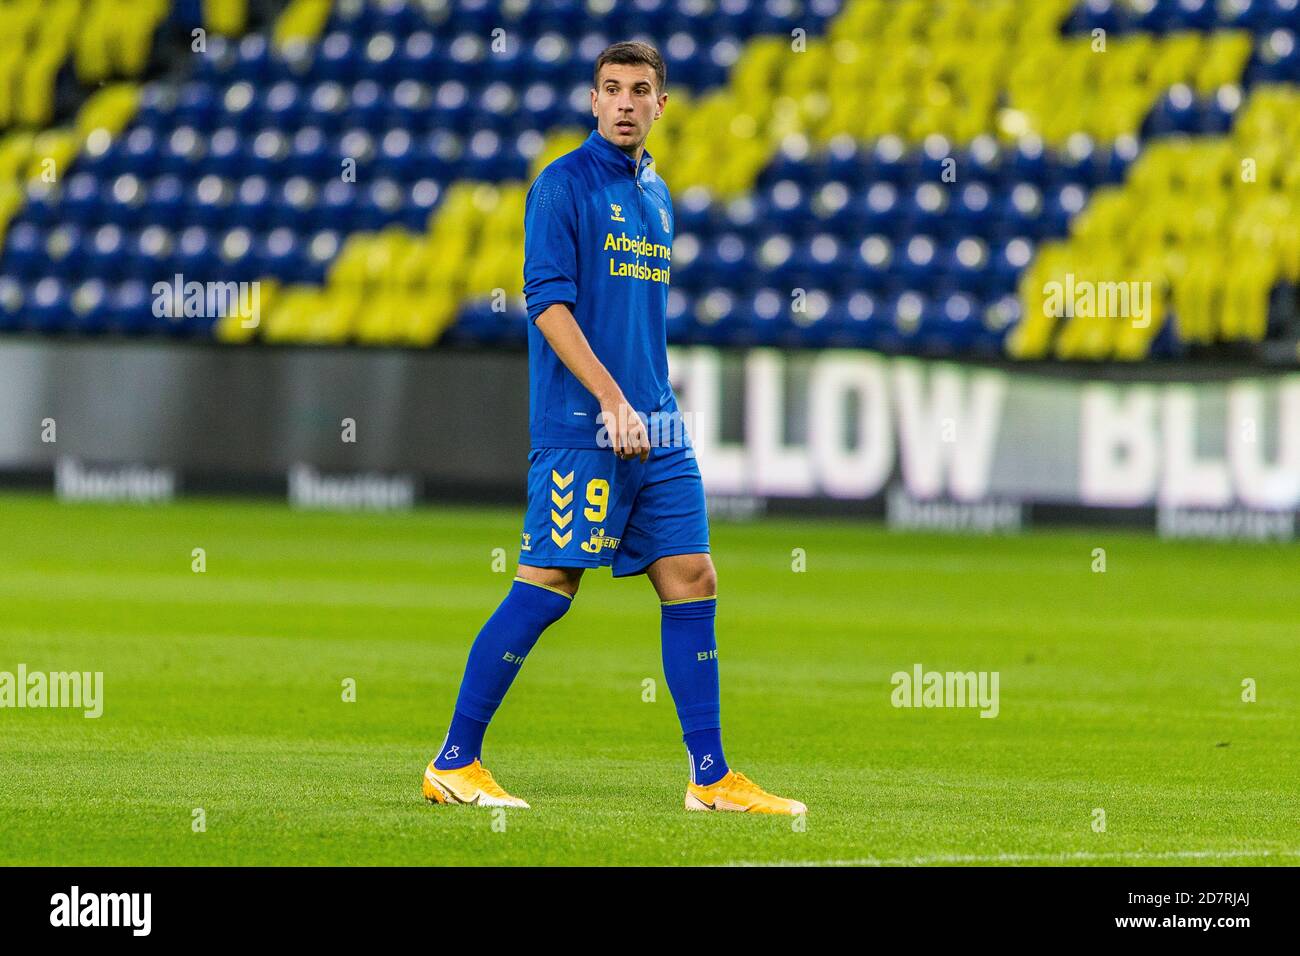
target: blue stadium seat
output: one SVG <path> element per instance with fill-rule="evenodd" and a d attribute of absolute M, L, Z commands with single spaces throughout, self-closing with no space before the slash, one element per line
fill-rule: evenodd
<path fill-rule="evenodd" d="M 11 320 L 13 302 L 37 302 L 38 324 L 65 321 L 74 329 L 205 334 L 205 324 L 152 316 L 150 284 L 165 275 L 321 282 L 351 231 L 400 225 L 422 234 L 446 190 L 463 178 L 493 182 L 525 179 L 545 135 L 567 124 L 589 126 L 590 63 L 613 38 L 644 34 L 663 49 L 674 84 L 698 94 L 726 81 L 745 42 L 759 34 L 787 37 L 796 26 L 816 35 L 843 5 L 837 0 L 640 0 L 612 5 L 558 0 L 517 5 L 485 0 L 440 4 L 387 0 L 381 4 L 335 4 L 320 42 L 276 50 L 263 32 L 232 40 L 210 33 L 186 76 L 145 82 L 134 123 L 106 147 L 84 150 L 64 183 L 29 186 L 26 205 L 9 227 L 0 262 L 0 327 Z M 916 148 L 891 135 L 869 144 L 844 135 L 809 150 L 791 145 L 774 155 L 749 195 L 718 200 L 700 189 L 678 191 L 669 327 L 672 340 L 725 344 L 838 345 L 995 353 L 1018 318 L 1016 283 L 1040 242 L 1063 236 L 1097 187 L 1121 182 L 1148 137 L 1229 133 L 1245 91 L 1253 83 L 1300 80 L 1298 0 L 1083 0 L 1065 25 L 1066 33 L 1245 29 L 1257 38 L 1242 88 L 1226 86 L 1208 96 L 1177 85 L 1158 100 L 1138 136 L 1102 146 L 1080 133 L 1056 151 L 1025 137 L 1009 147 L 989 133 L 962 145 L 936 134 Z M 473 302 L 453 329 L 450 341 L 523 342 L 526 317 Z M 199 0 L 184 0 L 171 11 L 172 26 L 202 22 Z M 805 312 L 792 311 L 789 290 L 799 288 L 813 305 Z M 355 162 L 355 182 L 340 177 Z"/>

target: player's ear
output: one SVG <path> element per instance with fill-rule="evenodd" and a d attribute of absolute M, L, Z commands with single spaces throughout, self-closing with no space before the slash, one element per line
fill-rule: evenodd
<path fill-rule="evenodd" d="M 598 92 L 594 86 L 591 90 L 591 110 L 593 116 L 598 116 L 597 103 Z"/>
<path fill-rule="evenodd" d="M 655 117 L 656 120 L 660 118 L 664 111 L 668 97 L 668 93 L 663 93 L 659 95 L 657 109 Z"/>

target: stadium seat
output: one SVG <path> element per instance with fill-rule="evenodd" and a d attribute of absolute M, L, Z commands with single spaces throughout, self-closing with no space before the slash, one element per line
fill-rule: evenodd
<path fill-rule="evenodd" d="M 1300 73 L 1294 0 L 1112 2 L 1108 0 L 954 0 L 937 8 L 924 0 L 734 0 L 714 7 L 677 0 L 591 6 L 567 0 L 532 4 L 290 1 L 276 21 L 252 30 L 247 2 L 11 1 L 2 6 L 19 39 L 0 43 L 0 272 L 8 301 L 36 301 L 40 326 L 66 321 L 79 332 L 151 329 L 245 341 L 431 345 L 437 341 L 521 343 L 522 208 L 529 179 L 551 159 L 578 144 L 589 125 L 590 62 L 612 38 L 642 34 L 657 41 L 669 65 L 671 102 L 649 146 L 674 193 L 677 224 L 670 329 L 674 342 L 876 347 L 944 355 L 1007 353 L 1019 358 L 1141 358 L 1153 349 L 1260 338 L 1296 281 L 1294 173 L 1276 143 L 1294 145 L 1293 105 Z M 139 286 L 160 269 L 261 281 L 279 290 L 261 328 L 126 318 Z M 1161 288 L 1162 317 L 1143 331 L 1041 315 L 1045 284 L 1064 267 L 1096 277 L 1147 269 Z M 86 101 L 75 124 L 50 133 L 56 70 L 68 61 L 81 83 L 144 74 L 160 31 L 203 24 L 207 43 L 136 87 L 112 87 Z M 1228 143 L 1258 164 L 1253 190 L 1236 181 L 1223 152 Z M 40 182 L 36 159 L 54 157 L 67 170 L 58 182 Z M 1215 233 L 1230 236 L 1220 262 L 1208 254 Z M 794 311 L 789 289 L 805 290 L 807 311 Z"/>

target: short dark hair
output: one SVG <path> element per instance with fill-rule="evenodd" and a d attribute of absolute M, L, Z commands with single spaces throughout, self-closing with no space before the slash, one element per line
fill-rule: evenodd
<path fill-rule="evenodd" d="M 622 41 L 609 46 L 600 54 L 596 61 L 593 76 L 593 86 L 599 89 L 599 78 L 602 67 L 608 64 L 625 65 L 636 65 L 643 64 L 651 67 L 656 76 L 656 92 L 661 94 L 665 91 L 666 81 L 666 65 L 658 50 L 651 44 L 639 41 Z"/>

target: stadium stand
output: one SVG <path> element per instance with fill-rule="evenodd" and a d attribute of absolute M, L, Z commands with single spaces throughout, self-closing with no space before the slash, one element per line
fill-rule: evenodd
<path fill-rule="evenodd" d="M 1137 361 L 1295 334 L 1300 264 L 1300 13 L 1296 0 L 720 0 L 379 2 L 303 0 L 278 5 L 12 1 L 0 5 L 0 330 L 177 335 L 226 341 L 399 346 L 519 344 L 527 332 L 521 290 L 523 201 L 530 176 L 590 130 L 590 64 L 609 41 L 636 36 L 656 42 L 668 61 L 670 102 L 648 145 L 674 194 L 676 219 L 669 337 L 676 343 L 862 347 L 930 355 Z M 261 282 L 261 322 L 157 309 L 154 287 L 180 273 L 188 282 Z M 1054 283 L 1151 283 L 1149 315 L 1105 316 L 1047 307 Z M 75 121 L 60 126 L 59 88 L 72 89 Z M 197 26 L 208 30 L 200 51 L 187 41 Z"/>

